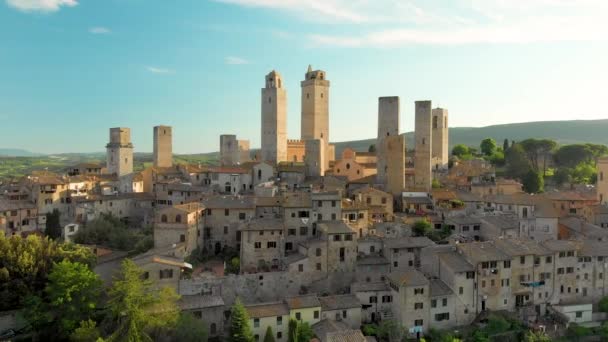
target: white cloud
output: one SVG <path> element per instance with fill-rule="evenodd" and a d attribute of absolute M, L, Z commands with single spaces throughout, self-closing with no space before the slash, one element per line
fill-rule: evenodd
<path fill-rule="evenodd" d="M 371 47 L 390 47 L 425 44 L 440 45 L 485 44 L 508 44 L 565 41 L 608 41 L 608 22 L 604 17 L 608 10 L 608 0 L 399 0 L 214 0 L 220 2 L 247 7 L 254 7 L 274 10 L 294 16 L 303 21 L 318 21 L 340 27 L 339 33 L 322 33 L 310 32 L 307 36 L 312 46 Z"/>
<path fill-rule="evenodd" d="M 54 12 L 59 10 L 62 6 L 69 7 L 73 7 L 78 5 L 78 0 L 6 0 L 7 5 L 22 11 L 27 12 L 32 12 L 36 11 L 41 12 Z"/>
<path fill-rule="evenodd" d="M 107 34 L 111 33 L 111 30 L 109 28 L 103 27 L 91 27 L 90 29 L 89 27 L 89 32 L 93 34 Z"/>
<path fill-rule="evenodd" d="M 247 60 L 243 58 L 234 56 L 229 56 L 225 57 L 225 63 L 231 65 L 239 65 L 247 64 L 251 63 Z"/>
<path fill-rule="evenodd" d="M 172 74 L 174 71 L 170 69 L 165 68 L 161 68 L 152 66 L 147 66 L 146 69 L 149 72 L 156 74 Z"/>

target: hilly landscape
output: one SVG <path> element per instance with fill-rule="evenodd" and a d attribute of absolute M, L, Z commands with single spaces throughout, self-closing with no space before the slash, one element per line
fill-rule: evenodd
<path fill-rule="evenodd" d="M 547 138 L 555 140 L 560 144 L 592 143 L 608 145 L 608 119 L 597 120 L 549 121 L 506 124 L 481 127 L 458 127 L 450 128 L 450 148 L 457 144 L 464 144 L 470 146 L 478 146 L 481 140 L 489 137 L 495 139 L 501 146 L 504 139 L 519 141 L 529 138 Z M 105 162 L 105 153 L 101 152 L 93 153 L 69 153 L 50 155 L 46 155 L 15 148 L 0 148 L 0 179 L 22 176 L 29 173 L 33 170 L 47 169 L 51 171 L 63 171 L 66 167 L 82 162 Z M 176 154 L 174 158 L 177 163 L 192 163 L 211 164 L 218 163 L 219 152 L 199 154 Z M 336 156 L 340 156 L 342 152 L 347 146 L 359 151 L 367 151 L 370 145 L 375 144 L 375 138 L 370 139 L 336 142 Z M 135 153 L 134 168 L 140 170 L 151 163 L 152 157 L 150 153 Z M 409 132 L 405 134 L 408 149 L 412 149 L 414 142 L 414 132 Z"/>

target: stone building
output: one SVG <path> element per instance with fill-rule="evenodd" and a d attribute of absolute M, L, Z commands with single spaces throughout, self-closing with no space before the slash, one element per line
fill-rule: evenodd
<path fill-rule="evenodd" d="M 318 161 L 324 163 L 320 166 L 323 171 L 329 169 L 329 162 L 336 158 L 331 152 L 336 150 L 329 147 L 330 138 L 329 133 L 329 89 L 330 83 L 326 78 L 325 72 L 321 70 L 312 70 L 310 65 L 305 75 L 305 80 L 301 82 L 301 138 L 303 141 L 312 140 L 319 140 L 323 146 L 319 148 L 315 148 L 315 155 L 319 151 L 324 155 Z M 305 153 L 309 153 L 308 142 Z"/>
<path fill-rule="evenodd" d="M 283 220 L 280 218 L 258 218 L 241 224 L 239 228 L 241 235 L 241 248 L 240 252 L 241 272 L 246 273 L 253 273 L 274 270 L 279 270 L 281 267 L 281 260 L 284 254 L 284 242 L 283 235 L 284 229 Z"/>
<path fill-rule="evenodd" d="M 311 139 L 305 141 L 306 151 L 305 157 L 306 175 L 309 177 L 319 177 L 324 176 L 327 169 L 328 164 L 326 158 L 327 156 L 326 151 L 327 145 L 324 139 Z"/>
<path fill-rule="evenodd" d="M 171 167 L 173 163 L 172 148 L 172 126 L 160 126 L 155 126 L 153 129 L 153 165 L 156 167 Z"/>
<path fill-rule="evenodd" d="M 399 135 L 387 137 L 383 140 L 383 148 L 387 157 L 386 162 L 386 191 L 390 193 L 394 196 L 398 196 L 404 190 L 406 185 L 405 180 L 405 136 Z"/>
<path fill-rule="evenodd" d="M 408 331 L 411 337 L 419 338 L 429 329 L 430 323 L 429 313 L 430 301 L 429 297 L 430 289 L 430 282 L 421 272 L 414 269 L 391 272 L 387 276 L 393 302 L 393 313 L 397 322 Z"/>
<path fill-rule="evenodd" d="M 415 106 L 415 158 L 414 162 L 415 174 L 415 186 L 417 190 L 424 191 L 430 191 L 432 186 L 432 128 L 431 124 L 432 118 L 432 106 L 431 101 L 416 101 Z"/>
<path fill-rule="evenodd" d="M 377 162 L 377 182 L 381 184 L 386 184 L 388 180 L 387 176 L 388 170 L 387 162 L 389 157 L 384 140 L 388 137 L 397 136 L 399 135 L 400 117 L 399 97 L 395 96 L 390 97 L 380 97 L 378 100 L 378 128 L 376 144 Z"/>
<path fill-rule="evenodd" d="M 223 166 L 234 166 L 242 164 L 250 161 L 250 157 L 249 140 L 238 140 L 236 135 L 223 134 L 225 135 L 220 135 L 220 164 Z"/>
<path fill-rule="evenodd" d="M 300 163 L 304 162 L 305 150 L 305 141 L 293 139 L 289 139 L 287 142 L 287 157 L 286 161 L 293 162 L 300 162 Z"/>
<path fill-rule="evenodd" d="M 343 150 L 341 159 L 336 161 L 333 166 L 333 175 L 338 176 L 346 176 L 349 182 L 376 174 L 376 163 L 377 159 L 375 153 L 365 152 L 357 152 L 350 148 L 347 148 Z"/>
<path fill-rule="evenodd" d="M 133 173 L 133 145 L 131 142 L 130 128 L 119 127 L 117 128 L 110 128 L 110 142 L 106 145 L 107 155 L 107 169 L 108 173 L 121 177 Z"/>
<path fill-rule="evenodd" d="M 178 243 L 184 243 L 186 255 L 190 254 L 195 249 L 202 243 L 201 234 L 203 226 L 203 209 L 197 201 L 190 203 L 168 207 L 157 210 L 155 214 L 154 231 L 154 246 L 158 248 L 163 247 L 168 247 Z"/>
<path fill-rule="evenodd" d="M 433 169 L 438 170 L 440 169 L 447 170 L 449 157 L 449 142 L 448 109 L 436 108 L 432 110 L 432 151 Z"/>
<path fill-rule="evenodd" d="M 241 233 L 238 228 L 242 224 L 255 216 L 255 201 L 253 197 L 231 196 L 211 196 L 203 199 L 202 204 L 205 208 L 205 212 L 203 236 L 204 246 L 212 253 L 217 254 L 227 247 L 240 249 Z"/>
<path fill-rule="evenodd" d="M 326 319 L 338 322 L 342 322 L 349 326 L 352 329 L 359 329 L 362 322 L 362 305 L 357 296 L 353 294 L 348 294 L 344 295 L 335 295 L 322 297 L 318 297 L 321 304 L 322 320 Z"/>
<path fill-rule="evenodd" d="M 606 204 L 608 201 L 608 157 L 601 157 L 603 158 L 598 158 L 597 162 L 597 166 L 598 170 L 596 187 L 597 189 L 597 199 L 600 204 Z"/>
<path fill-rule="evenodd" d="M 274 165 L 280 162 L 289 160 L 287 153 L 287 93 L 283 85 L 283 81 L 281 75 L 277 72 L 273 70 L 265 77 L 265 86 L 261 91 L 261 161 L 268 161 Z"/>

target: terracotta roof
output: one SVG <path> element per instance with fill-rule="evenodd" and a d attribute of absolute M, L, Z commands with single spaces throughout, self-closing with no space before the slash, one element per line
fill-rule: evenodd
<path fill-rule="evenodd" d="M 303 296 L 289 297 L 284 300 L 289 308 L 290 309 L 299 309 L 316 307 L 320 307 L 321 303 L 316 295 L 305 295 Z"/>

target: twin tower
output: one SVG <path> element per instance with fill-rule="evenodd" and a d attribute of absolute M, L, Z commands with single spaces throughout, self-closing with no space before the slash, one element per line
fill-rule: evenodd
<path fill-rule="evenodd" d="M 313 70 L 310 65 L 301 84 L 301 139 L 306 145 L 306 159 L 315 156 L 313 163 L 319 170 L 327 170 L 329 166 L 329 161 L 334 159 L 334 151 L 333 146 L 329 145 L 329 91 L 330 83 L 326 78 L 326 73 L 321 70 Z M 265 86 L 261 91 L 261 159 L 273 163 L 293 160 L 288 154 L 287 123 L 287 95 L 281 75 L 273 69 L 265 78 Z"/>

